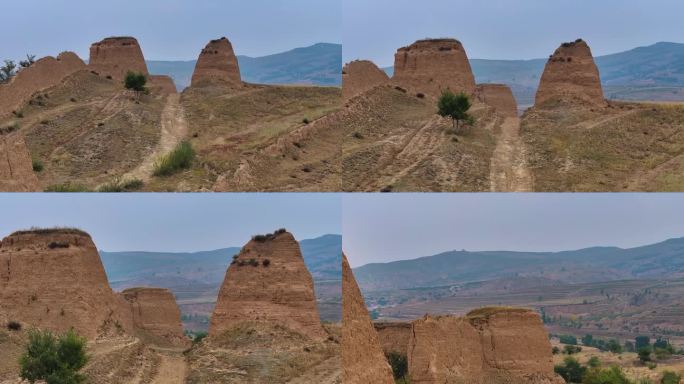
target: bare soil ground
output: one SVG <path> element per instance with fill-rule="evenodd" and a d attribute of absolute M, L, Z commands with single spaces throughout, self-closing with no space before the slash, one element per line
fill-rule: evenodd
<path fill-rule="evenodd" d="M 478 121 L 474 127 L 463 128 L 455 133 L 451 121 L 436 116 L 436 100 L 429 97 L 419 97 L 390 86 L 382 86 L 349 100 L 345 114 L 341 117 L 343 121 L 344 139 L 342 145 L 342 175 L 343 191 L 488 191 L 490 187 L 490 161 L 496 145 L 496 136 L 499 128 L 492 109 L 481 105 L 475 105 L 471 111 Z"/>
<path fill-rule="evenodd" d="M 328 340 L 321 342 L 311 340 L 281 327 L 258 324 L 243 324 L 217 338 L 208 338 L 192 348 L 187 355 L 190 367 L 187 383 L 243 383 L 247 384 L 268 383 L 278 384 L 319 382 L 327 384 L 341 384 L 341 363 L 339 341 L 339 325 L 327 328 L 330 335 Z"/>
<path fill-rule="evenodd" d="M 498 138 L 497 145 L 491 161 L 491 174 L 490 176 L 492 192 L 534 192 L 532 176 L 527 164 L 527 150 L 519 135 L 520 127 L 520 118 L 507 117 L 501 125 L 501 133 Z"/>
<path fill-rule="evenodd" d="M 593 108 L 589 106 L 553 106 L 544 110 L 531 109 L 524 115 L 521 129 L 523 141 L 529 152 L 529 163 L 536 191 L 596 191 L 600 192 L 643 191 L 684 191 L 684 103 L 638 103 L 611 102 L 609 108 Z"/>
<path fill-rule="evenodd" d="M 138 100 L 118 83 L 86 71 L 81 71 L 70 76 L 61 84 L 38 94 L 20 111 L 23 116 L 0 122 L 0 126 L 17 123 L 25 137 L 31 155 L 44 164 L 44 170 L 36 174 L 44 187 L 67 182 L 92 189 L 103 183 L 109 182 L 136 168 L 158 144 L 160 139 L 160 115 L 165 102 L 161 96 L 143 95 Z"/>

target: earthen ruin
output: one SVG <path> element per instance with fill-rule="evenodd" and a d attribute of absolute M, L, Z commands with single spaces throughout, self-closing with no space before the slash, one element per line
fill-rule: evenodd
<path fill-rule="evenodd" d="M 109 76 L 116 80 L 123 80 L 128 71 L 149 75 L 148 69 L 146 64 L 142 50 L 136 39 L 132 37 L 110 37 L 91 45 L 90 50 L 89 69 L 97 73 L 102 76 Z"/>
<path fill-rule="evenodd" d="M 127 303 L 111 289 L 96 247 L 88 233 L 73 229 L 46 229 L 15 232 L 3 239 L 0 246 L 0 311 L 13 321 L 17 321 L 27 326 L 61 332 L 74 328 L 78 333 L 90 339 L 106 334 L 129 332 L 133 329 L 132 317 Z"/>
<path fill-rule="evenodd" d="M 375 322 L 374 326 L 379 338 L 380 344 L 385 354 L 390 353 L 397 353 L 406 356 L 407 354 L 409 341 L 412 333 L 412 327 L 411 323 L 405 322 Z"/>
<path fill-rule="evenodd" d="M 342 74 L 342 86 L 343 98 L 346 100 L 363 93 L 379 85 L 385 84 L 389 82 L 389 78 L 385 72 L 376 66 L 373 62 L 366 60 L 357 60 L 349 63 L 344 66 Z"/>
<path fill-rule="evenodd" d="M 224 37 L 220 39 L 210 41 L 200 54 L 193 73 L 191 84 L 193 86 L 199 86 L 211 84 L 220 84 L 238 87 L 242 85 L 238 61 L 233 49 L 232 45 L 228 39 Z"/>
<path fill-rule="evenodd" d="M 549 59 L 542 75 L 536 95 L 535 106 L 539 106 L 552 100 L 568 102 L 579 101 L 595 105 L 606 105 L 598 69 L 594 61 L 590 48 L 585 41 L 579 39 L 574 42 L 564 43 L 559 47 Z"/>
<path fill-rule="evenodd" d="M 156 288 L 133 288 L 122 291 L 121 296 L 129 303 L 132 315 L 134 331 L 144 340 L 152 339 L 151 341 L 157 344 L 168 344 L 176 346 L 187 346 L 188 340 L 184 335 L 181 320 L 181 313 L 173 294 L 168 289 Z"/>
<path fill-rule="evenodd" d="M 153 92 L 159 94 L 173 94 L 177 93 L 177 89 L 175 84 L 173 80 L 170 76 L 162 75 L 152 75 L 149 77 L 150 83 L 150 87 Z"/>
<path fill-rule="evenodd" d="M 373 326 L 363 297 L 346 258 L 343 254 L 343 315 L 342 340 L 343 382 L 351 384 L 365 384 L 369 383 L 380 384 L 394 384 L 392 371 L 383 353 L 375 330 Z"/>
<path fill-rule="evenodd" d="M 527 309 L 501 308 L 483 308 L 469 313 L 464 317 L 443 316 L 439 317 L 426 317 L 413 322 L 408 356 L 409 372 L 412 384 L 452 384 L 461 383 L 484 384 L 561 384 L 565 381 L 554 373 L 551 347 L 547 333 L 538 314 Z"/>
<path fill-rule="evenodd" d="M 0 85 L 0 117 L 5 117 L 10 115 L 14 112 L 18 112 L 33 96 L 36 93 L 61 83 L 63 79 L 77 71 L 87 68 L 85 64 L 74 52 L 63 52 L 55 58 L 50 56 L 39 59 L 29 67 L 21 70 L 13 77 L 9 83 Z"/>
<path fill-rule="evenodd" d="M 11 128 L 0 128 L 0 191 L 7 192 L 34 192 L 41 191 L 40 184 L 33 170 L 32 160 L 22 135 L 18 132 L 8 132 Z"/>
<path fill-rule="evenodd" d="M 482 102 L 494 108 L 499 115 L 506 117 L 518 117 L 517 103 L 510 88 L 508 86 L 501 84 L 478 84 L 476 94 L 478 99 Z"/>
<path fill-rule="evenodd" d="M 283 326 L 306 337 L 317 340 L 327 337 L 320 320 L 315 297 L 313 280 L 306 266 L 298 243 L 292 234 L 283 230 L 279 230 L 272 234 L 256 236 L 243 247 L 239 254 L 234 256 L 219 292 L 217 302 L 211 318 L 209 333 L 211 337 L 217 336 L 244 323 L 263 323 Z"/>
<path fill-rule="evenodd" d="M 463 46 L 457 39 L 428 39 L 418 41 L 406 47 L 400 48 L 395 55 L 394 74 L 392 81 L 400 85 L 417 91 L 439 96 L 441 92 L 448 89 L 455 93 L 462 92 L 469 94 L 474 94 L 476 87 L 475 79 L 467 55 Z"/>

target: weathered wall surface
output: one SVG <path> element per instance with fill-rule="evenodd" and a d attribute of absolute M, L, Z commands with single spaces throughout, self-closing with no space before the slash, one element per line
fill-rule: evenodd
<path fill-rule="evenodd" d="M 41 191 L 40 184 L 33 170 L 32 160 L 27 147 L 23 138 L 19 132 L 5 133 L 0 129 L 0 192 L 36 192 Z"/>
<path fill-rule="evenodd" d="M 219 39 L 210 41 L 200 54 L 192 77 L 191 86 L 200 86 L 210 84 L 223 84 L 233 86 L 241 86 L 242 84 L 238 62 L 231 43 L 226 37 Z"/>
<path fill-rule="evenodd" d="M 86 68 L 85 64 L 74 52 L 63 52 L 56 58 L 50 56 L 39 59 L 31 66 L 22 70 L 7 84 L 0 85 L 0 117 L 10 116 L 12 112 L 20 110 L 22 106 L 28 102 L 35 93 L 57 85 L 65 78 L 75 72 Z"/>
<path fill-rule="evenodd" d="M 554 373 L 551 349 L 547 334 L 538 315 L 530 310 L 503 308 L 485 308 L 470 313 L 464 317 L 426 317 L 413 323 L 412 336 L 409 342 L 409 371 L 412 384 L 458 384 L 462 383 L 483 384 L 561 384 L 565 381 Z"/>
<path fill-rule="evenodd" d="M 387 74 L 370 61 L 364 60 L 356 60 L 345 65 L 343 69 L 342 80 L 342 88 L 343 98 L 346 100 L 363 93 L 379 85 L 385 84 L 389 82 L 389 78 Z"/>
<path fill-rule="evenodd" d="M 408 351 L 408 347 L 412 331 L 412 327 L 411 323 L 388 322 L 382 323 L 375 322 L 374 325 L 376 331 L 382 348 L 385 353 L 395 352 L 406 356 Z"/>
<path fill-rule="evenodd" d="M 91 339 L 104 334 L 132 331 L 132 316 L 127 304 L 110 287 L 96 247 L 88 234 L 77 230 L 62 229 L 18 231 L 3 239 L 0 245 L 0 311 L 13 320 L 21 322 L 26 326 L 63 332 L 73 327 L 80 334 Z"/>
<path fill-rule="evenodd" d="M 188 345 L 188 339 L 184 336 L 181 318 L 181 313 L 173 294 L 168 289 L 156 288 L 132 288 L 123 291 L 121 295 L 129 304 L 132 314 L 134 330 L 139 334 L 142 334 L 144 339 L 148 339 L 147 335 L 151 335 L 154 342 L 158 339 L 170 344 L 183 347 Z"/>
<path fill-rule="evenodd" d="M 148 70 L 141 47 L 136 39 L 132 37 L 110 37 L 91 45 L 90 50 L 89 69 L 96 72 L 102 76 L 110 76 L 114 79 L 119 80 L 123 80 L 128 71 L 149 75 Z"/>
<path fill-rule="evenodd" d="M 497 113 L 505 117 L 518 117 L 517 103 L 510 88 L 508 86 L 500 84 L 479 84 L 476 93 L 478 99 L 484 103 L 495 108 Z"/>
<path fill-rule="evenodd" d="M 394 384 L 393 374 L 380 346 L 377 334 L 373 326 L 360 290 L 355 280 L 351 269 L 345 256 L 343 256 L 343 316 L 342 339 L 343 381 L 346 384 Z"/>
<path fill-rule="evenodd" d="M 548 60 L 541 78 L 539 87 L 536 95 L 535 106 L 539 106 L 551 100 L 558 100 L 566 102 L 579 101 L 597 105 L 606 105 L 598 69 L 594 61 L 590 48 L 587 43 L 580 39 L 574 42 L 563 43 Z"/>
<path fill-rule="evenodd" d="M 292 234 L 285 232 L 269 235 L 265 235 L 263 239 L 256 238 L 247 243 L 233 260 L 229 267 L 219 292 L 218 299 L 211 320 L 209 335 L 216 336 L 242 323 L 249 322 L 259 322 L 281 325 L 312 339 L 321 339 L 328 337 L 321 324 L 315 298 L 313 280 L 304 262 L 299 245 Z"/>
<path fill-rule="evenodd" d="M 399 49 L 395 55 L 395 71 L 392 81 L 400 85 L 417 91 L 439 96 L 443 90 L 449 89 L 454 93 L 462 92 L 473 94 L 476 88 L 475 79 L 467 55 L 463 46 L 457 39 L 429 39 L 418 41 L 411 45 Z"/>
<path fill-rule="evenodd" d="M 175 84 L 172 78 L 168 76 L 164 75 L 151 75 L 149 78 L 150 82 L 149 86 L 153 92 L 163 94 L 173 94 L 177 93 L 177 89 Z"/>

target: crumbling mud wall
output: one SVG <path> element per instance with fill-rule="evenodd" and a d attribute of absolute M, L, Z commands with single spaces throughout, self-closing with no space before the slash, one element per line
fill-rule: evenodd
<path fill-rule="evenodd" d="M 220 84 L 238 87 L 242 85 L 238 61 L 233 49 L 232 45 L 228 39 L 224 37 L 220 39 L 210 41 L 202 51 L 198 59 L 192 78 L 191 85 L 196 86 Z"/>
<path fill-rule="evenodd" d="M 90 50 L 89 69 L 97 73 L 102 76 L 110 76 L 116 80 L 123 80 L 128 71 L 149 75 L 148 70 L 142 50 L 137 40 L 132 37 L 110 37 L 91 45 Z"/>
<path fill-rule="evenodd" d="M 518 117 L 517 103 L 510 88 L 508 86 L 501 84 L 479 84 L 476 93 L 478 99 L 482 102 L 494 108 L 499 115 L 506 117 Z"/>
<path fill-rule="evenodd" d="M 18 132 L 8 132 L 8 128 L 0 129 L 0 192 L 34 192 L 41 191 L 40 184 L 33 170 L 32 160 L 22 135 Z"/>
<path fill-rule="evenodd" d="M 386 73 L 370 61 L 364 60 L 356 60 L 345 65 L 343 69 L 342 80 L 342 88 L 343 98 L 346 100 L 363 93 L 379 85 L 385 84 L 389 82 L 389 78 Z"/>

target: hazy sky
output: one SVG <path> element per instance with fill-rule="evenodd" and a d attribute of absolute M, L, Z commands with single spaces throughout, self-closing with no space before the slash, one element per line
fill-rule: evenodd
<path fill-rule="evenodd" d="M 243 246 L 254 234 L 271 232 L 283 226 L 291 231 L 298 240 L 317 237 L 326 234 L 341 234 L 341 197 L 336 194 L 169 194 L 0 194 L 0 238 L 20 229 L 61 226 L 78 227 L 90 233 L 99 249 L 110 251 L 170 251 L 177 252 L 211 250 L 231 246 Z"/>
<path fill-rule="evenodd" d="M 663 41 L 684 42 L 684 1 L 677 0 L 481 0 L 343 0 L 344 21 L 343 34 L 345 62 L 355 59 L 370 59 L 382 66 L 392 66 L 395 49 L 426 37 L 454 37 L 462 41 L 470 58 L 503 59 L 547 58 L 562 42 L 583 38 L 589 42 L 595 55 L 614 53 Z"/>
<path fill-rule="evenodd" d="M 258 56 L 275 53 L 320 42 L 341 43 L 341 0 L 86 0 L 21 0 L 3 2 L 1 12 L 0 35 L 5 36 L 0 47 L 0 58 L 21 59 L 27 52 L 40 56 L 55 55 L 64 50 L 76 51 L 82 59 L 87 59 L 90 44 L 112 35 L 131 35 L 138 38 L 147 59 L 156 60 L 184 59 L 194 60 L 209 40 L 224 36 L 231 40 L 237 53 L 241 55 Z"/>
<path fill-rule="evenodd" d="M 380 262 L 415 258 L 452 250 L 485 250 L 552 251 L 577 249 L 593 246 L 611 246 L 630 247 L 654 243 L 671 238 L 684 236 L 684 195 L 680 194 L 488 194 L 347 194 L 343 196 L 343 246 L 353 267 L 373 262 Z"/>

